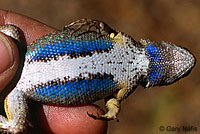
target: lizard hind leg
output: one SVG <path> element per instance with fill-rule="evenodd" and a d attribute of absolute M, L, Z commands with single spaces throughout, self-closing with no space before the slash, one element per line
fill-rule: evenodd
<path fill-rule="evenodd" d="M 23 92 L 16 90 L 18 89 L 13 89 L 10 93 L 6 98 L 4 104 L 6 114 L 7 118 L 3 117 L 5 116 L 0 115 L 0 132 L 15 133 L 21 133 L 25 131 L 28 124 L 27 118 L 28 112 L 28 108 L 26 98 Z"/>

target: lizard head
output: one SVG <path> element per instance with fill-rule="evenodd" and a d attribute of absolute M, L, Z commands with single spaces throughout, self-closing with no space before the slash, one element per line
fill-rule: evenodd
<path fill-rule="evenodd" d="M 195 58 L 189 51 L 184 48 L 175 45 L 175 44 L 168 42 L 155 42 L 148 40 L 140 40 L 141 44 L 145 45 L 145 52 L 149 60 L 149 65 L 148 69 L 147 76 L 144 76 L 144 80 L 140 83 L 146 88 L 156 86 L 168 85 L 173 83 L 182 78 L 190 73 L 195 64 Z"/>

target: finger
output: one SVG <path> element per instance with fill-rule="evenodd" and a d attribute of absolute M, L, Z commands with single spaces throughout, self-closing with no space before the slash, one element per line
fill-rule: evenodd
<path fill-rule="evenodd" d="M 55 29 L 48 26 L 30 18 L 14 13 L 0 10 L 0 25 L 7 24 L 13 24 L 20 28 L 23 32 L 27 44 L 29 44 L 33 41 L 48 33 L 55 31 Z M 74 116 L 73 120 L 70 120 L 71 122 L 67 122 L 69 121 L 68 118 L 63 118 L 63 115 L 58 113 L 61 113 L 55 109 L 59 108 L 60 110 L 59 106 L 52 106 L 44 105 L 48 110 L 47 109 L 48 113 L 47 119 L 50 127 L 55 133 L 60 132 L 62 131 L 60 130 L 65 130 L 66 126 L 67 126 L 74 123 L 73 122 L 77 122 L 80 121 L 83 123 L 86 121 L 86 118 L 82 118 L 83 114 L 84 116 L 87 112 L 92 113 L 94 109 L 98 109 L 96 107 L 92 106 L 80 107 L 82 108 L 76 107 L 62 107 L 62 112 L 68 114 L 75 115 L 77 116 Z M 105 122 L 101 121 L 95 121 L 90 119 L 92 118 L 89 118 L 87 122 L 88 126 L 89 126 L 94 129 L 100 131 L 100 130 L 106 132 L 107 125 Z M 50 120 L 53 119 L 60 119 L 63 123 L 59 125 L 56 125 L 54 120 Z M 79 123 L 79 126 L 74 125 L 74 127 L 72 126 L 71 130 L 77 130 L 77 127 L 85 126 L 86 125 Z M 92 129 L 86 129 L 86 131 L 87 131 Z M 99 112 L 101 111 L 98 108 Z M 77 108 L 79 109 L 77 112 Z"/>
<path fill-rule="evenodd" d="M 48 26 L 30 18 L 25 16 L 10 12 L 2 10 L 0 10 L 0 25 L 8 24 L 12 24 L 15 25 L 20 28 L 23 32 L 26 42 L 26 43 L 30 44 L 30 42 L 31 42 L 50 32 L 54 31 L 56 30 Z M 0 56 L 0 92 L 1 92 L 13 77 L 15 75 L 18 65 L 19 61 L 19 57 L 18 50 L 16 46 L 14 41 L 10 38 L 6 36 L 3 40 L 7 41 L 6 45 L 1 45 Z M 10 57 L 14 57 L 13 58 L 11 61 L 9 57 L 8 59 L 8 54 L 14 54 Z M 9 50 L 8 48 L 9 51 L 6 51 L 4 46 L 8 46 Z M 0 38 L 1 41 L 3 39 L 1 38 Z M 1 42 L 0 42 L 1 44 L 3 43 Z"/>
<path fill-rule="evenodd" d="M 13 24 L 20 28 L 22 30 L 27 44 L 29 44 L 35 40 L 41 37 L 42 36 L 52 32 L 56 30 L 56 29 L 53 28 L 35 20 L 31 18 L 15 13 L 2 10 L 0 10 L 0 25 L 9 24 Z"/>
<path fill-rule="evenodd" d="M 17 70 L 19 62 L 19 56 L 18 49 L 14 41 L 9 37 L 1 33 L 0 34 L 0 91 L 2 95 L 2 91 L 11 80 L 14 76 Z M 9 91 L 4 91 L 7 92 Z"/>
<path fill-rule="evenodd" d="M 103 113 L 98 107 L 94 106 L 90 106 L 86 105 L 84 106 L 68 107 L 61 107 L 63 106 L 58 107 L 50 106 L 45 106 L 44 104 L 44 112 L 47 117 L 51 117 L 46 119 L 49 125 L 50 131 L 56 134 L 60 134 L 65 133 L 65 134 L 70 133 L 92 134 L 102 134 L 106 133 L 107 129 L 107 125 L 104 121 L 96 120 L 95 120 L 87 115 L 87 112 L 97 114 L 95 113 L 103 114 Z"/>

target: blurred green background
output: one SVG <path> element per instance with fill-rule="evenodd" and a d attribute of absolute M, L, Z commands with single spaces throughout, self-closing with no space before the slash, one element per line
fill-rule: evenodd
<path fill-rule="evenodd" d="M 109 124 L 108 134 L 167 134 L 165 133 L 173 134 L 178 132 L 170 131 L 160 131 L 159 129 L 160 125 L 165 127 L 170 126 L 174 127 L 191 126 L 196 127 L 198 131 L 193 131 L 196 129 L 191 129 L 187 134 L 195 134 L 200 133 L 200 68 L 199 64 L 200 52 L 200 1 L 196 0 L 117 0 L 40 0 L 0 0 L 0 8 L 19 13 L 31 17 L 56 28 L 61 29 L 64 25 L 81 18 L 92 18 L 102 20 L 110 25 L 115 29 L 122 31 L 132 36 L 135 40 L 139 40 L 141 38 L 148 38 L 157 41 L 169 41 L 187 48 L 196 56 L 197 62 L 196 66 L 188 77 L 185 78 L 172 85 L 164 87 L 157 87 L 149 89 L 137 88 L 135 92 L 122 103 L 122 109 L 119 115 L 120 122 L 111 121 Z"/>

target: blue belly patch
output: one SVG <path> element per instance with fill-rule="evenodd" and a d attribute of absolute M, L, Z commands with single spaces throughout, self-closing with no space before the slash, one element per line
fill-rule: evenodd
<path fill-rule="evenodd" d="M 78 98 L 90 96 L 97 96 L 93 98 L 95 99 L 99 99 L 97 98 L 105 97 L 105 95 L 108 95 L 108 91 L 111 92 L 113 91 L 108 89 L 112 89 L 114 90 L 116 88 L 116 84 L 109 78 L 104 78 L 98 79 L 100 78 L 95 78 L 93 79 L 76 81 L 72 82 L 68 81 L 64 84 L 53 84 L 45 86 L 40 86 L 34 89 L 33 90 L 34 94 L 39 98 L 43 98 L 44 100 L 51 101 L 56 100 L 54 101 L 58 101 L 62 100 L 67 102 L 64 103 L 74 102 L 72 101 L 76 102 L 77 97 Z M 87 99 L 78 99 L 81 100 L 86 100 L 90 101 Z M 89 97 L 89 98 L 93 99 L 90 97 Z"/>
<path fill-rule="evenodd" d="M 164 70 L 164 69 L 161 63 L 162 63 L 162 54 L 160 52 L 158 47 L 153 44 L 149 44 L 146 49 L 146 51 L 148 54 L 150 58 L 150 70 L 149 70 L 150 72 L 148 76 L 151 82 L 155 82 L 158 81 L 162 74 Z"/>
<path fill-rule="evenodd" d="M 26 56 L 29 57 L 27 58 L 32 60 L 37 59 L 42 59 L 48 57 L 60 55 L 66 54 L 77 53 L 87 53 L 91 52 L 95 50 L 104 50 L 110 48 L 112 45 L 112 41 L 106 40 L 92 40 L 88 41 L 74 40 L 68 40 L 64 42 L 60 41 L 58 41 L 46 44 L 41 47 L 40 47 L 33 49 L 33 51 L 28 52 Z"/>

